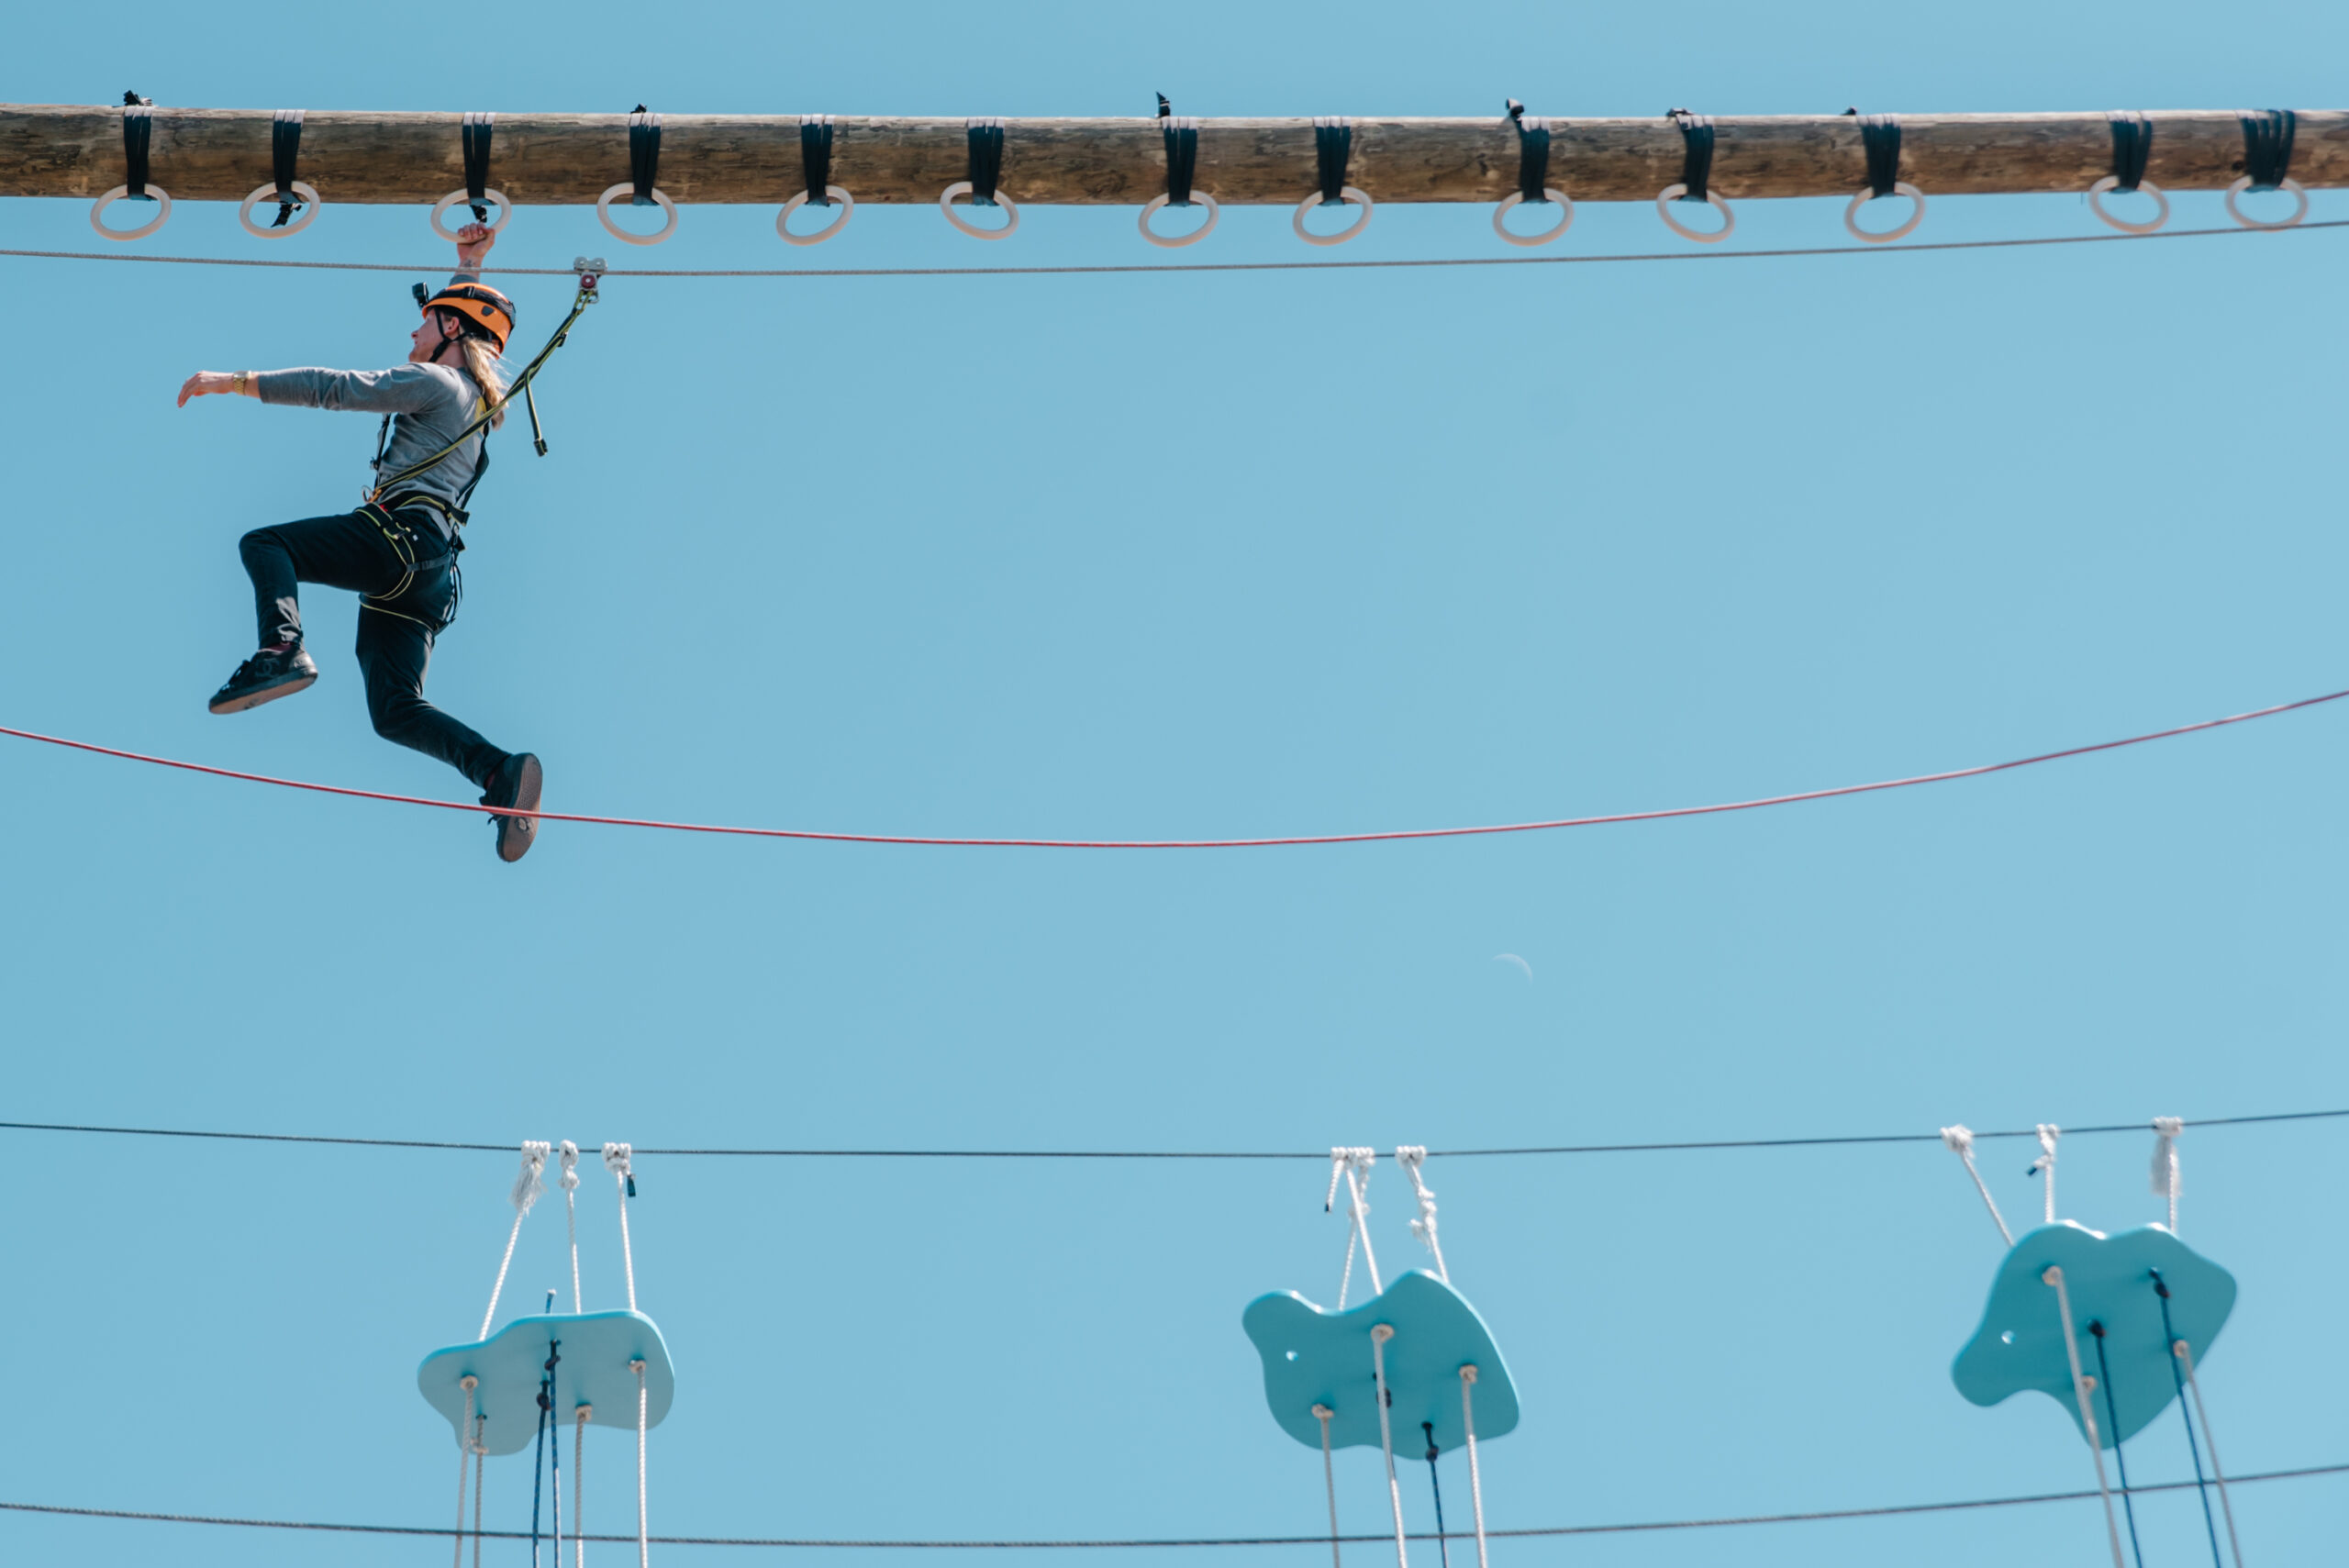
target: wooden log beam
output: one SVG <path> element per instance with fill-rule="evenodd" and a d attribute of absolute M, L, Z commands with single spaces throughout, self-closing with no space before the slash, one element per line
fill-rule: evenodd
<path fill-rule="evenodd" d="M 2110 171 L 2112 141 L 2104 113 L 1902 116 L 1901 176 L 1931 195 L 2078 192 Z M 322 110 L 306 115 L 298 172 L 328 203 L 429 204 L 462 183 L 460 115 Z M 1164 189 L 1163 141 L 1156 121 L 1140 118 L 1007 118 L 1001 190 L 1020 203 L 1137 206 Z M 1349 181 L 1382 202 L 1496 203 L 1517 187 L 1518 137 L 1506 121 L 1486 118 L 1356 118 Z M 659 187 L 678 203 L 779 204 L 804 185 L 797 116 L 664 116 Z M 1729 199 L 1850 195 L 1865 184 L 1861 131 L 1848 116 L 1720 117 L 1711 185 Z M 519 205 L 584 205 L 630 175 L 625 115 L 499 114 L 489 183 Z M 0 105 L 0 195 L 93 198 L 124 181 L 121 109 L 113 107 Z M 927 203 L 968 172 L 965 123 L 962 118 L 840 117 L 830 177 L 862 202 Z M 150 176 L 177 200 L 239 201 L 272 177 L 269 110 L 153 109 Z M 1659 118 L 1553 119 L 1551 183 L 1578 200 L 1645 201 L 1680 177 L 1684 141 L 1674 121 Z M 1230 204 L 1295 204 L 1318 184 L 1310 119 L 1232 118 L 1200 120 L 1196 187 Z M 2234 111 L 2156 112 L 2147 179 L 2168 190 L 2220 189 L 2243 173 L 2243 139 Z M 2290 174 L 2309 187 L 2349 185 L 2349 111 L 2300 111 Z"/>

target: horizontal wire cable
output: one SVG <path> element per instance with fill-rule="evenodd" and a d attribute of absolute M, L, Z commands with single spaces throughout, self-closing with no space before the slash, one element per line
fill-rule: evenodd
<path fill-rule="evenodd" d="M 1319 1535 L 1197 1538 L 1015 1540 L 756 1538 L 651 1535 L 649 1542 L 674 1546 L 788 1549 L 982 1550 L 1086 1550 L 1287 1547 L 1328 1548 L 1333 1537 Z M 2099 1496 L 2091 1490 L 1855 1508 L 1685 1519 L 1486 1530 L 1486 1537 L 1527 1539 L 1708 1529 L 1923 1515 L 2085 1501 Z M 0 1501 L 0 1512 L 299 1531 L 448 1538 L 456 1533 L 449 1528 L 332 1523 L 94 1508 Z M 2349 1474 L 2349 1463 L 2266 1472 L 2230 1477 L 2231 1485 Z M 2177 1481 L 2136 1485 L 2129 1489 L 2132 1496 L 2194 1489 L 2198 1482 Z M 1411 1540 L 1475 1540 L 1472 1532 L 1410 1532 Z M 573 1539 L 614 1543 L 634 1542 L 638 1536 L 589 1533 Z M 1386 1542 L 1396 1538 L 1390 1533 L 1335 1537 L 1341 1542 Z M 529 1540 L 529 1531 L 481 1530 L 487 1539 Z"/>
<path fill-rule="evenodd" d="M 718 825 L 601 815 L 502 808 L 498 814 L 546 821 L 740 837 L 870 845 L 1073 850 L 1201 850 L 1314 846 L 1490 836 L 1701 817 L 1861 795 L 1976 777 L 2172 739 L 2337 702 L 2349 695 L 2346 689 L 2217 718 L 2002 762 L 1916 775 L 1724 803 L 1502 824 L 1274 837 L 1179 840 L 1085 840 L 1004 837 L 949 837 Z M 478 814 L 487 809 L 481 802 L 462 802 L 288 779 L 153 755 L 0 725 L 0 735 L 74 751 L 217 777 L 339 796 Z"/>
<path fill-rule="evenodd" d="M 792 278 L 1089 275 L 1543 266 L 1884 255 L 2119 243 L 2332 229 L 2349 227 L 2348 219 L 2305 222 L 2288 229 L 2212 228 L 2167 230 L 2143 235 L 2121 233 L 1927 242 L 1892 246 L 1842 246 L 1609 254 L 1408 259 L 1301 260 L 1289 261 L 1033 265 L 953 267 L 724 269 L 610 269 L 598 275 L 625 278 Z M 367 272 L 435 272 L 446 263 L 409 264 L 202 257 L 0 248 L 4 257 L 183 265 Z M 484 274 L 573 277 L 573 268 L 491 267 Z"/>
<path fill-rule="evenodd" d="M 1053 1161 L 1327 1161 L 1328 1150 L 1231 1151 L 1197 1151 L 777 1148 L 664 1148 L 635 1146 L 636 1156 L 742 1158 L 1041 1160 Z M 1938 1131 L 1924 1133 L 1431 1150 L 1429 1158 L 1525 1157 L 1942 1143 Z M 2 1130 L 436 1151 L 512 1153 L 516 1144 L 14 1121 L 0 1121 Z M 2186 1119 L 2186 1126 L 2197 1129 L 2349 1118 L 2349 1108 Z M 2142 1133 L 2153 1127 L 2148 1121 L 2065 1128 L 2065 1136 Z M 2035 1139 L 2036 1129 L 1974 1132 L 1976 1140 Z"/>

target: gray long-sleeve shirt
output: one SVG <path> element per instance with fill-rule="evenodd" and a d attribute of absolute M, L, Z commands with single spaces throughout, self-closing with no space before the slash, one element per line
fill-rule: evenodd
<path fill-rule="evenodd" d="M 253 381 L 263 404 L 386 414 L 392 418 L 379 474 L 385 478 L 442 449 L 480 413 L 480 390 L 469 375 L 445 365 L 408 363 L 380 371 L 350 371 L 308 367 L 257 373 Z M 459 495 L 473 479 L 483 460 L 484 435 L 476 434 L 443 461 L 402 484 L 401 489 L 427 493 L 455 505 Z M 479 274 L 462 271 L 452 282 L 477 282 Z M 435 522 L 447 528 L 436 511 Z"/>

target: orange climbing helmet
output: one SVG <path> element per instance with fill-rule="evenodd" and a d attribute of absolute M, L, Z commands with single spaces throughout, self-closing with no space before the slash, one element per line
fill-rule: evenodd
<path fill-rule="evenodd" d="M 489 337 L 502 353 L 514 328 L 515 309 L 510 300 L 498 291 L 480 284 L 451 284 L 426 298 L 420 284 L 417 290 L 423 310 L 446 309 L 458 317 L 469 333 Z"/>

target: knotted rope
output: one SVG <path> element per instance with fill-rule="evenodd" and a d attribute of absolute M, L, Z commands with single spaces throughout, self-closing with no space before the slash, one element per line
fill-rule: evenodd
<path fill-rule="evenodd" d="M 1412 1184 L 1419 1212 L 1410 1224 L 1411 1233 L 1428 1246 L 1433 1256 L 1439 1278 L 1448 1284 L 1449 1275 L 1438 1237 L 1435 1195 L 1422 1180 L 1421 1169 L 1428 1151 L 1423 1146 L 1397 1146 L 1395 1158 Z"/>
<path fill-rule="evenodd" d="M 1350 1195 L 1350 1226 L 1348 1244 L 1337 1307 L 1343 1309 L 1349 1289 L 1355 1249 L 1359 1242 L 1370 1275 L 1374 1296 L 1383 1291 L 1366 1229 L 1368 1207 L 1364 1197 L 1368 1176 L 1376 1158 L 1375 1150 L 1366 1147 L 1335 1147 L 1331 1148 L 1332 1173 L 1329 1191 L 1325 1197 L 1325 1213 L 1331 1209 L 1340 1180 L 1343 1180 Z"/>
<path fill-rule="evenodd" d="M 2176 1141 L 2185 1128 L 2181 1118 L 2160 1117 L 2153 1119 L 2152 1125 L 2156 1136 L 2152 1162 L 2152 1192 L 2167 1198 L 2168 1229 L 2175 1235 L 2178 1223 L 2178 1203 L 2182 1182 Z"/>
<path fill-rule="evenodd" d="M 508 1197 L 515 1209 L 515 1218 L 477 1339 L 486 1340 L 524 1218 L 544 1192 L 541 1172 L 552 1147 L 545 1141 L 525 1141 L 520 1147 L 520 1167 Z"/>
<path fill-rule="evenodd" d="M 2004 1240 L 2011 1247 L 2014 1240 L 1976 1167 L 1973 1153 L 1975 1134 L 1962 1124 L 1940 1129 L 1941 1137 L 1946 1147 L 1961 1157 Z"/>

